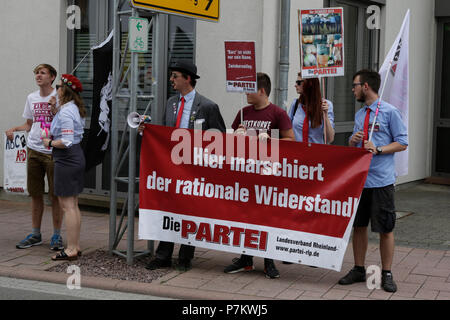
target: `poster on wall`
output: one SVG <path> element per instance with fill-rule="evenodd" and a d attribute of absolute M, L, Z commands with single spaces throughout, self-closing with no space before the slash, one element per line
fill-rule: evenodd
<path fill-rule="evenodd" d="M 300 60 L 303 78 L 331 77 L 344 76 L 344 19 L 343 8 L 326 8 L 322 9 L 298 10 L 299 24 L 300 56 Z"/>
<path fill-rule="evenodd" d="M 27 186 L 27 147 L 26 132 L 24 131 L 14 132 L 13 140 L 9 140 L 4 134 L 4 176 L 3 187 L 6 192 L 11 193 L 24 195 L 28 195 Z"/>
<path fill-rule="evenodd" d="M 257 92 L 257 85 L 255 43 L 254 41 L 225 41 L 225 52 L 226 74 L 226 88 L 227 92 L 239 92 L 252 93 Z"/>

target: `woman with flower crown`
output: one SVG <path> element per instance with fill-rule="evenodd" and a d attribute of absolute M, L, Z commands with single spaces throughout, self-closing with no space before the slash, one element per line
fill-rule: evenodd
<path fill-rule="evenodd" d="M 54 175 L 54 192 L 57 197 L 64 214 L 65 218 L 67 233 L 67 247 L 51 258 L 53 260 L 75 260 L 81 255 L 80 240 L 81 214 L 78 205 L 78 195 L 83 191 L 84 181 L 85 158 L 80 143 L 83 137 L 85 122 L 86 110 L 83 100 L 80 95 L 82 91 L 82 85 L 78 78 L 72 75 L 64 74 L 56 87 L 60 106 L 51 124 L 50 132 L 53 137 L 52 139 L 43 139 L 45 147 L 53 147 L 52 154 L 55 162 Z"/>

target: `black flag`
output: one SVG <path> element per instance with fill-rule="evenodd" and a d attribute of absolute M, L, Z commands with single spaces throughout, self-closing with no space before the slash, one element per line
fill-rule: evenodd
<path fill-rule="evenodd" d="M 84 149 L 86 161 L 86 166 L 85 171 L 88 171 L 102 162 L 109 146 L 111 126 L 112 88 L 113 89 L 112 69 L 113 61 L 113 31 L 106 41 L 97 47 L 92 48 L 94 65 L 93 70 L 94 75 L 93 82 L 93 97 L 92 104 L 91 125 Z"/>

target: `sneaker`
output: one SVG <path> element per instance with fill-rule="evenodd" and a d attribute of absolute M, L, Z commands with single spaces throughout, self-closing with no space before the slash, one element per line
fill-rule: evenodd
<path fill-rule="evenodd" d="M 280 273 L 279 272 L 276 268 L 274 263 L 273 260 L 271 260 L 264 263 L 265 265 L 264 272 L 266 276 L 266 278 L 275 279 L 273 278 L 278 278 L 280 277 Z"/>
<path fill-rule="evenodd" d="M 394 281 L 393 278 L 392 273 L 388 272 L 390 273 L 383 274 L 382 277 L 382 288 L 387 292 L 391 292 L 393 293 L 397 291 L 397 286 Z"/>
<path fill-rule="evenodd" d="M 41 235 L 37 235 L 29 234 L 25 239 L 19 242 L 16 246 L 16 248 L 20 249 L 24 249 L 29 248 L 33 246 L 41 245 L 42 244 L 42 240 Z"/>
<path fill-rule="evenodd" d="M 54 234 L 51 239 L 50 245 L 50 249 L 54 251 L 59 251 L 64 249 L 62 237 L 60 235 Z"/>
<path fill-rule="evenodd" d="M 366 273 L 360 271 L 355 268 L 353 268 L 347 275 L 340 279 L 338 283 L 341 285 L 349 285 L 358 282 L 365 282 L 366 280 Z"/>
<path fill-rule="evenodd" d="M 252 259 L 239 258 L 235 258 L 231 261 L 234 263 L 228 266 L 224 269 L 224 273 L 233 274 L 233 273 L 237 273 L 243 271 L 250 271 L 254 270 L 253 262 Z"/>
<path fill-rule="evenodd" d="M 149 270 L 154 270 L 167 267 L 171 267 L 172 263 L 173 262 L 169 259 L 170 260 L 164 260 L 156 258 L 149 262 L 145 268 Z"/>

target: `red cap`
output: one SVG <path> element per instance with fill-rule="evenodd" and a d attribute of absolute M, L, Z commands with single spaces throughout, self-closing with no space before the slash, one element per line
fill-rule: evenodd
<path fill-rule="evenodd" d="M 75 91 L 75 92 L 80 93 L 83 91 L 82 85 L 79 79 L 76 77 L 72 75 L 68 74 L 64 74 L 60 77 L 64 84 L 65 84 Z"/>

